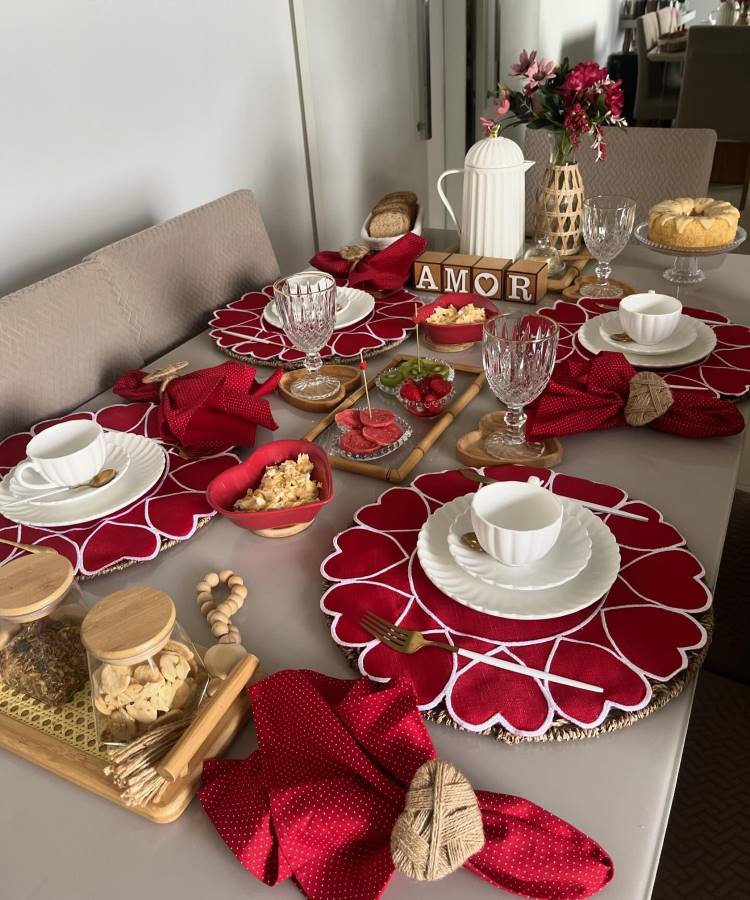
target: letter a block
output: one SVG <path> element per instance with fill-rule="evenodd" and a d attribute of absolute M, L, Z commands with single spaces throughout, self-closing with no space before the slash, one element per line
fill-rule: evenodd
<path fill-rule="evenodd" d="M 504 297 L 506 301 L 535 304 L 543 298 L 547 291 L 547 277 L 548 267 L 546 262 L 532 259 L 520 259 L 505 269 L 505 280 Z"/>
<path fill-rule="evenodd" d="M 480 257 L 475 255 L 453 253 L 442 264 L 443 273 L 442 288 L 443 292 L 467 293 L 472 291 L 472 267 L 479 261 Z"/>
<path fill-rule="evenodd" d="M 472 269 L 472 290 L 482 296 L 499 300 L 502 300 L 504 274 L 505 270 L 511 263 L 511 259 L 504 259 L 488 257 L 482 257 Z"/>
<path fill-rule="evenodd" d="M 413 268 L 414 287 L 418 290 L 437 292 L 442 292 L 442 268 L 441 263 L 452 255 L 448 252 L 426 251 L 415 260 Z"/>

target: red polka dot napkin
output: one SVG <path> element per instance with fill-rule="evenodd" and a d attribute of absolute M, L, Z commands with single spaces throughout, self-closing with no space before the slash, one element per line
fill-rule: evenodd
<path fill-rule="evenodd" d="M 272 676 L 248 689 L 260 748 L 245 760 L 208 760 L 204 765 L 200 801 L 222 838 L 242 865 L 269 886 L 293 878 L 310 900 L 373 900 L 382 894 L 394 870 L 389 851 L 391 829 L 404 806 L 407 787 L 419 766 L 436 755 L 418 710 L 414 690 L 405 678 L 381 688 L 363 678 L 355 681 L 334 679 L 306 670 L 287 670 Z M 486 845 L 465 864 L 466 868 L 498 887 L 524 897 L 570 900 L 592 896 L 612 879 L 613 863 L 604 850 L 584 833 L 525 799 L 477 790 L 485 831 Z"/>

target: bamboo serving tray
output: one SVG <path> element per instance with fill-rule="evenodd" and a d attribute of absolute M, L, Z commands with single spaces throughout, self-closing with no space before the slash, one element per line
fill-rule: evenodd
<path fill-rule="evenodd" d="M 88 682 L 61 710 L 55 710 L 0 684 L 0 747 L 13 753 L 105 799 L 158 824 L 174 822 L 185 810 L 193 798 L 201 776 L 203 760 L 223 754 L 250 716 L 250 707 L 243 689 L 194 755 L 186 774 L 178 779 L 168 788 L 161 801 L 137 808 L 126 806 L 114 784 L 103 772 L 109 761 L 97 744 Z M 253 683 L 265 676 L 258 667 L 249 683 Z"/>
<path fill-rule="evenodd" d="M 456 418 L 480 392 L 485 381 L 483 368 L 452 362 L 451 366 L 455 371 L 475 376 L 469 385 L 446 409 L 442 414 L 434 419 L 434 424 L 424 436 L 412 448 L 406 459 L 397 467 L 392 467 L 377 461 L 353 460 L 329 453 L 331 467 L 394 483 L 401 483 L 418 464 Z M 321 436 L 334 422 L 336 413 L 351 407 L 366 395 L 364 386 L 351 395 L 334 410 L 327 415 L 304 436 L 305 440 L 312 441 Z M 376 375 L 367 382 L 372 405 L 377 406 L 380 393 L 376 386 Z M 399 354 L 393 357 L 383 366 L 383 370 L 417 357 Z M 408 421 L 415 419 L 404 407 L 399 415 Z"/>

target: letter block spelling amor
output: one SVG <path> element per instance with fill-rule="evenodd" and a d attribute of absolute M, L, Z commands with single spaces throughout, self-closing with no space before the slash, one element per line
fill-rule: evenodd
<path fill-rule="evenodd" d="M 547 277 L 548 267 L 545 261 L 529 259 L 520 259 L 505 269 L 504 276 L 504 294 L 503 299 L 507 301 L 535 304 L 543 298 L 547 291 Z"/>
<path fill-rule="evenodd" d="M 418 257 L 413 266 L 414 285 L 417 290 L 437 292 L 442 292 L 442 268 L 441 263 L 452 255 L 448 252 L 426 251 Z"/>

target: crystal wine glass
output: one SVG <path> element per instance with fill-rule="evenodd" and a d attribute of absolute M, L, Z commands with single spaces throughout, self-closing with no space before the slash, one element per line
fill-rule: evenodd
<path fill-rule="evenodd" d="M 633 229 L 636 204 L 635 200 L 622 196 L 601 195 L 584 199 L 583 208 L 583 237 L 588 249 L 598 262 L 595 268 L 597 281 L 583 286 L 580 291 L 581 296 L 602 299 L 616 299 L 622 297 L 622 289 L 608 282 L 612 269 L 610 262 L 625 248 Z"/>
<path fill-rule="evenodd" d="M 316 271 L 306 271 L 277 280 L 273 286 L 277 307 L 285 332 L 296 348 L 305 353 L 305 365 L 308 375 L 293 382 L 291 392 L 299 397 L 310 400 L 324 400 L 333 396 L 341 389 L 339 380 L 319 373 L 323 363 L 319 352 L 332 334 L 336 319 L 336 286 L 334 278 L 328 274 Z"/>
<path fill-rule="evenodd" d="M 487 381 L 493 393 L 506 406 L 505 431 L 496 432 L 486 437 L 484 445 L 488 454 L 497 458 L 523 460 L 537 457 L 544 452 L 544 443 L 528 443 L 525 438 L 526 415 L 522 408 L 541 395 L 550 378 L 555 360 L 560 327 L 553 320 L 537 314 L 530 314 L 519 311 L 498 316 L 486 322 L 483 331 L 483 363 Z"/>

